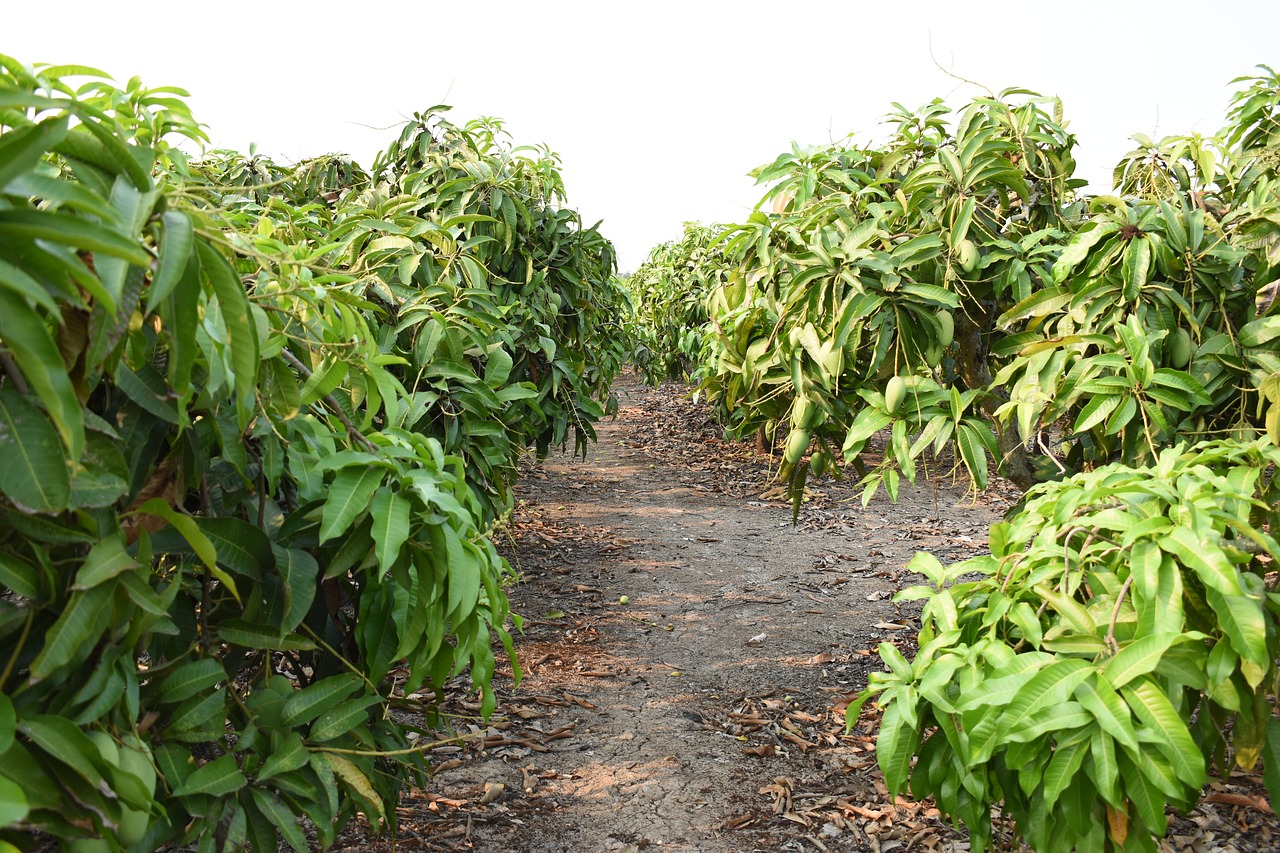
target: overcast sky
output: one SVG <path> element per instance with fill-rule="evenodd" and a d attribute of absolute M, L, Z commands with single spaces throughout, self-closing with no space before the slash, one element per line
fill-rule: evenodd
<path fill-rule="evenodd" d="M 937 65 L 996 90 L 1016 85 L 1064 98 L 1071 130 L 1078 135 L 1079 174 L 1103 191 L 1132 134 L 1212 133 L 1221 127 L 1233 78 L 1279 62 L 1280 3 L 1271 2 L 1191 2 L 1108 0 L 969 2 L 855 2 L 655 0 L 572 2 L 283 2 L 273 0 L 171 3 L 69 0 L 52 6 L 15 0 L 6 4 L 0 50 L 22 61 L 93 64 L 122 81 L 139 74 L 150 85 L 180 85 L 190 90 L 192 108 L 218 147 L 248 148 L 288 161 L 340 150 L 368 165 L 408 115 L 436 103 L 452 103 L 455 122 L 481 115 L 501 117 L 518 143 L 545 143 L 561 155 L 570 203 L 617 244 L 623 271 L 636 267 L 655 243 L 678 237 L 684 220 L 739 221 L 762 194 L 746 173 L 790 146 L 822 143 L 854 132 L 865 143 L 884 138 L 879 122 L 894 100 L 913 108 L 937 96 L 961 104 L 978 91 L 945 74 Z"/>

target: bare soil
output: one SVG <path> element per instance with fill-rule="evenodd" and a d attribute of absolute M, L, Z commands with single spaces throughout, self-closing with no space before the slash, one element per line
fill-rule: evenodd
<path fill-rule="evenodd" d="M 525 679 L 515 687 L 509 663 L 497 679 L 499 712 L 484 722 L 460 684 L 444 707 L 462 741 L 431 750 L 435 773 L 426 789 L 410 791 L 401 804 L 396 838 L 371 839 L 357 831 L 344 835 L 345 848 L 504 851 L 821 851 L 968 850 L 965 835 L 949 827 L 930 804 L 889 798 L 874 762 L 875 713 L 846 734 L 843 708 L 880 663 L 874 649 L 885 640 L 913 655 L 918 609 L 892 602 L 894 591 L 920 580 L 903 568 L 917 550 L 929 550 L 946 563 L 983 552 L 987 531 L 1015 495 L 998 489 L 976 496 L 942 470 L 892 503 L 880 496 L 864 509 L 846 485 L 825 480 L 812 487 L 797 524 L 770 475 L 775 459 L 754 453 L 748 444 L 725 443 L 706 411 L 673 386 L 651 390 L 628 378 L 617 387 L 622 406 L 617 419 L 598 425 L 599 440 L 584 459 L 559 456 L 526 466 L 505 550 L 522 581 L 510 589 L 513 606 L 526 620 L 516 648 Z M 1274 850 L 1280 842 L 1255 777 L 1241 777 L 1208 792 L 1213 800 L 1174 822 L 1166 847 L 1171 850 Z"/>

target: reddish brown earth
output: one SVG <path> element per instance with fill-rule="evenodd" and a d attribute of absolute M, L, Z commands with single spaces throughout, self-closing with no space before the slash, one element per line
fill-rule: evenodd
<path fill-rule="evenodd" d="M 434 777 L 402 800 L 397 838 L 371 840 L 348 832 L 345 849 L 521 851 L 967 851 L 966 837 L 945 824 L 929 804 L 891 800 L 874 765 L 874 712 L 846 734 L 842 708 L 880 664 L 874 648 L 885 640 L 912 654 L 917 610 L 891 602 L 894 591 L 917 581 L 903 569 L 916 550 L 930 550 L 946 563 L 983 552 L 987 527 L 1006 509 L 1011 493 L 972 494 L 942 471 L 892 504 L 880 496 L 864 509 L 844 484 L 818 483 L 797 524 L 770 478 L 769 461 L 742 444 L 724 443 L 706 411 L 673 388 L 648 389 L 631 380 L 619 384 L 619 418 L 599 425 L 599 441 L 582 460 L 560 455 L 526 467 L 505 549 L 522 580 L 509 591 L 526 629 L 516 642 L 525 680 L 513 687 L 510 667 L 499 675 L 500 709 L 486 723 L 459 687 L 445 707 L 462 742 L 431 750 Z M 1209 790 L 1215 799 L 1175 822 L 1165 846 L 1172 851 L 1273 850 L 1280 846 L 1280 824 L 1261 812 L 1256 779 Z"/>

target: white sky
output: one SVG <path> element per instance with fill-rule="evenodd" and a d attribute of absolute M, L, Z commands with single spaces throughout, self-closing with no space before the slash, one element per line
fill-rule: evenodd
<path fill-rule="evenodd" d="M 1109 0 L 968 2 L 807 0 L 527 2 L 278 2 L 274 0 L 158 3 L 132 0 L 71 0 L 48 7 L 30 0 L 9 0 L 4 11 L 0 51 L 25 62 L 78 63 L 98 66 L 122 82 L 137 74 L 149 85 L 179 85 L 191 91 L 191 106 L 217 146 L 258 150 L 285 161 L 341 150 L 367 165 L 398 130 L 387 127 L 435 103 L 451 103 L 455 122 L 482 115 L 503 118 L 518 144 L 546 143 L 561 155 L 569 202 L 617 244 L 623 272 L 637 267 L 653 244 L 679 236 L 683 220 L 738 222 L 762 194 L 745 174 L 790 146 L 821 143 L 854 132 L 865 142 L 884 138 L 879 122 L 894 100 L 913 108 L 939 96 L 958 105 L 977 91 L 944 74 L 933 62 L 995 90 L 1016 85 L 1064 98 L 1071 130 L 1078 135 L 1079 174 L 1102 191 L 1131 134 L 1212 133 L 1221 127 L 1233 77 L 1252 73 L 1257 62 L 1275 65 L 1280 3 L 1248 0 Z"/>

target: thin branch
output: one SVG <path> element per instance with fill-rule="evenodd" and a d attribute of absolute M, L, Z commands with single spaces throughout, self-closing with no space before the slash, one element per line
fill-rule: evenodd
<path fill-rule="evenodd" d="M 325 396 L 325 400 L 335 416 L 344 424 L 350 437 L 363 445 L 371 452 L 377 453 L 378 449 L 354 424 L 336 398 L 330 393 Z M 312 376 L 312 371 L 287 349 L 283 349 L 280 354 L 294 367 L 308 379 Z"/>
<path fill-rule="evenodd" d="M 1037 429 L 1036 437 L 1036 441 L 1039 447 L 1050 460 L 1058 469 L 1060 474 L 1067 475 L 1067 470 L 1058 460 L 1051 450 L 1044 441 L 1043 433 Z"/>
<path fill-rule="evenodd" d="M 1125 581 L 1117 596 L 1116 603 L 1111 616 L 1105 640 L 1108 648 L 1112 650 L 1113 654 L 1118 651 L 1118 645 L 1115 639 L 1115 630 L 1123 603 L 1133 581 L 1133 574 L 1131 574 Z"/>
<path fill-rule="evenodd" d="M 9 352 L 0 352 L 0 364 L 3 368 L 5 373 L 14 384 L 15 388 L 20 394 L 25 395 L 29 393 L 29 388 L 25 380 Z"/>

